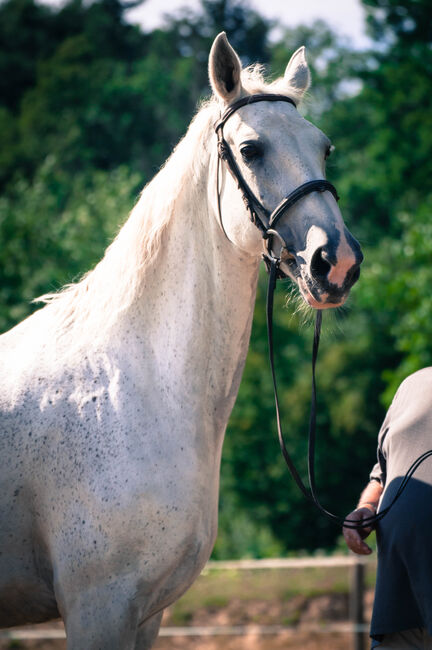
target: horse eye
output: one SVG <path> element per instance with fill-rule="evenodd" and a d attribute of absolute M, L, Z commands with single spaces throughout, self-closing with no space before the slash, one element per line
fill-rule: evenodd
<path fill-rule="evenodd" d="M 241 148 L 240 152 L 244 161 L 248 163 L 258 158 L 262 155 L 262 150 L 260 145 L 252 143 L 248 143 Z"/>
<path fill-rule="evenodd" d="M 335 149 L 334 145 L 329 145 L 327 149 L 326 150 L 325 155 L 325 159 L 326 161 L 334 150 Z"/>

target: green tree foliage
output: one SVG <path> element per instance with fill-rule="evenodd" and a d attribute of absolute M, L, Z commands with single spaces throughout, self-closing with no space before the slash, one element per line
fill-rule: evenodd
<path fill-rule="evenodd" d="M 384 237 L 378 250 L 386 254 L 376 255 L 370 265 L 364 279 L 359 301 L 359 307 L 371 313 L 378 312 L 381 316 L 380 329 L 384 330 L 387 337 L 393 345 L 398 363 L 383 366 L 382 375 L 387 385 L 382 397 L 385 404 L 389 404 L 399 384 L 405 377 L 419 369 L 432 364 L 432 299 L 430 289 L 432 285 L 432 270 L 430 262 L 432 258 L 432 195 L 425 195 L 422 203 L 416 212 L 402 212 L 396 215 L 403 233 L 397 238 Z"/>
<path fill-rule="evenodd" d="M 432 12 L 429 0 L 363 0 L 363 4 L 368 11 L 367 22 L 371 33 L 377 42 L 384 40 L 398 46 L 404 45 L 416 48 L 420 45 L 430 43 L 432 39 L 432 24 L 430 20 Z"/>
<path fill-rule="evenodd" d="M 422 203 L 432 171 L 432 95 L 430 91 L 430 82 L 432 75 L 431 22 L 432 14 L 429 1 L 401 2 L 397 0 L 364 0 L 370 13 L 368 20 L 372 36 L 376 38 L 376 49 L 368 53 L 366 65 L 358 72 L 362 83 L 362 91 L 337 103 L 323 116 L 322 125 L 328 132 L 336 123 L 338 130 L 338 165 L 335 169 L 335 179 L 342 188 L 342 196 L 347 197 L 346 210 L 350 221 L 356 225 L 358 235 L 364 243 L 371 244 L 390 231 L 395 237 L 401 234 L 401 225 L 394 216 L 399 210 L 416 211 Z"/>
<path fill-rule="evenodd" d="M 132 197 L 137 196 L 141 183 L 140 176 L 124 166 L 110 172 L 95 170 L 90 174 L 78 174 L 73 177 L 67 177 L 56 169 L 56 159 L 51 157 L 40 167 L 31 183 L 23 178 L 15 183 L 11 192 L 0 198 L 0 235 L 2 262 L 0 266 L 0 328 L 3 332 L 25 317 L 37 307 L 30 302 L 43 293 L 57 290 L 66 283 L 73 281 L 98 262 L 104 249 L 108 245 L 132 206 Z"/>
<path fill-rule="evenodd" d="M 146 32 L 126 22 L 127 4 L 119 0 L 71 1 L 55 11 L 29 0 L 8 0 L 0 4 L 0 327 L 5 330 L 34 310 L 31 299 L 71 281 L 94 265 L 132 206 L 140 187 L 153 176 L 187 127 L 199 99 L 208 93 L 207 56 L 214 35 L 224 28 L 245 64 L 258 61 L 269 64 L 272 74 L 281 74 L 295 48 L 307 45 L 314 83 L 303 111 L 331 137 L 337 149 L 328 164 L 328 178 L 338 186 L 344 218 L 367 252 L 362 275 L 345 310 L 326 316 L 318 369 L 318 415 L 317 482 L 324 506 L 342 515 L 349 511 L 373 464 L 377 431 L 392 394 L 403 376 L 431 362 L 432 306 L 430 297 L 431 197 L 426 189 L 432 171 L 431 26 L 429 2 L 422 0 L 364 0 L 370 33 L 377 44 L 370 52 L 356 52 L 323 22 L 284 31 L 278 42 L 269 42 L 270 24 L 242 0 L 203 0 L 199 11 L 184 10 L 167 19 L 163 27 Z M 340 530 L 317 514 L 299 493 L 282 462 L 277 441 L 271 380 L 268 365 L 264 309 L 265 275 L 260 280 L 250 351 L 239 396 L 228 429 L 222 462 L 220 528 L 215 557 L 270 554 L 332 546 Z M 287 445 L 304 476 L 310 399 L 311 318 L 299 310 L 295 297 L 286 305 L 287 284 L 278 289 L 275 308 L 275 333 L 278 380 Z"/>
<path fill-rule="evenodd" d="M 57 12 L 28 0 L 13 0 L 0 5 L 0 123 L 10 127 L 0 130 L 0 151 L 8 151 L 3 156 L 0 181 L 4 186 L 18 170 L 30 178 L 47 155 L 62 152 L 58 164 L 73 173 L 87 166 L 110 169 L 131 158 L 131 140 L 139 143 L 141 134 L 138 117 L 143 109 L 142 95 L 126 80 L 131 64 L 145 56 L 147 39 L 137 28 L 125 23 L 122 18 L 122 5 L 116 0 L 106 0 L 86 6 L 79 0 L 74 0 Z M 142 147 L 135 155 L 145 157 Z M 122 137 L 123 147 L 119 147 L 118 141 Z"/>
<path fill-rule="evenodd" d="M 225 0 L 204 0 L 203 11 L 170 20 L 165 28 L 146 34 L 124 20 L 125 5 L 118 0 L 107 0 L 86 4 L 80 0 L 73 0 L 57 11 L 36 4 L 31 0 L 10 0 L 0 5 L 0 125 L 10 125 L 0 131 L 0 187 L 10 181 L 17 169 L 30 178 L 45 156 L 55 154 L 58 165 L 68 173 L 76 173 L 85 169 L 112 169 L 124 163 L 143 174 L 144 180 L 149 180 L 185 130 L 200 96 L 208 92 L 206 60 L 212 40 L 218 31 L 225 28 L 245 60 L 266 59 L 267 22 L 254 12 L 246 10 L 240 2 L 232 3 Z"/>

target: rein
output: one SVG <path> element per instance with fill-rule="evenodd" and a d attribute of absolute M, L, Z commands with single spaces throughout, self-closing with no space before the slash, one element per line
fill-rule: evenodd
<path fill-rule="evenodd" d="M 422 454 L 412 463 L 401 482 L 395 495 L 389 505 L 377 514 L 366 517 L 359 523 L 336 515 L 324 508 L 317 497 L 315 477 L 316 409 L 316 367 L 320 338 L 322 319 L 322 311 L 317 310 L 315 323 L 312 356 L 312 383 L 308 438 L 308 467 L 309 489 L 305 486 L 286 448 L 281 423 L 277 386 L 274 364 L 273 343 L 273 301 L 277 278 L 275 265 L 271 264 L 269 272 L 269 278 L 267 296 L 267 324 L 269 357 L 273 384 L 278 435 L 281 452 L 291 474 L 300 490 L 307 499 L 312 502 L 320 512 L 335 523 L 349 529 L 360 529 L 372 527 L 384 517 L 403 493 L 410 479 L 422 462 L 432 456 L 432 450 L 428 450 Z"/>
<path fill-rule="evenodd" d="M 360 529 L 371 527 L 383 518 L 401 495 L 410 479 L 420 464 L 432 455 L 432 450 L 426 451 L 413 462 L 403 479 L 391 503 L 377 514 L 366 517 L 359 523 L 333 514 L 321 505 L 316 493 L 315 470 L 316 416 L 316 364 L 320 339 L 322 319 L 322 311 L 317 310 L 315 323 L 312 356 L 312 383 L 308 441 L 308 468 L 309 488 L 305 485 L 286 447 L 281 422 L 276 376 L 274 364 L 273 333 L 273 315 L 274 295 L 277 279 L 288 276 L 280 269 L 282 249 L 287 248 L 286 243 L 275 227 L 283 215 L 300 200 L 312 192 L 330 191 L 337 202 L 339 198 L 335 187 L 325 179 L 320 179 L 309 181 L 299 186 L 280 202 L 278 206 L 271 212 L 267 210 L 250 189 L 239 168 L 229 145 L 223 136 L 223 128 L 228 119 L 241 107 L 263 101 L 285 101 L 296 107 L 295 102 L 287 96 L 276 94 L 254 94 L 240 99 L 228 106 L 215 127 L 218 140 L 217 197 L 219 221 L 225 236 L 229 239 L 223 223 L 220 200 L 220 189 L 219 174 L 221 161 L 225 162 L 228 170 L 237 184 L 252 222 L 262 233 L 264 250 L 263 257 L 269 276 L 266 307 L 269 356 L 273 385 L 279 445 L 284 459 L 295 482 L 303 494 L 321 513 L 334 522 L 347 528 Z M 272 250 L 272 239 L 276 236 L 282 244 L 279 255 L 275 255 Z"/>

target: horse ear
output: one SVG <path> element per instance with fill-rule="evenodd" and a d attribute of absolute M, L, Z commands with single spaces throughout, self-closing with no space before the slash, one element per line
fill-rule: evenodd
<path fill-rule="evenodd" d="M 293 54 L 286 68 L 284 78 L 288 85 L 299 93 L 300 97 L 304 94 L 309 87 L 311 81 L 309 68 L 306 59 L 304 46 L 302 46 Z"/>
<path fill-rule="evenodd" d="M 215 94 L 219 96 L 223 101 L 227 103 L 232 101 L 240 95 L 241 89 L 240 77 L 241 69 L 241 63 L 239 58 L 235 51 L 229 43 L 225 32 L 221 32 L 215 39 L 212 46 L 209 57 L 209 77 L 212 88 Z"/>

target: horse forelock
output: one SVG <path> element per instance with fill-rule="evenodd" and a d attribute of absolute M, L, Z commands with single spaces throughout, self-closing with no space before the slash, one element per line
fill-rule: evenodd
<path fill-rule="evenodd" d="M 268 83 L 266 79 L 266 69 L 264 65 L 260 64 L 253 64 L 242 70 L 241 83 L 243 90 L 248 94 L 265 93 L 267 92 L 285 95 L 294 101 L 298 105 L 304 96 L 304 92 L 300 89 L 288 84 L 284 77 L 279 77 L 272 82 Z"/>

